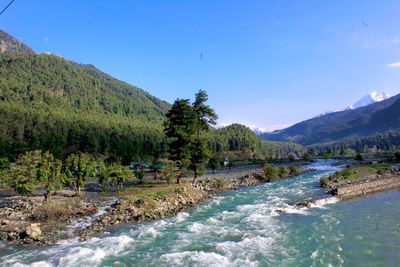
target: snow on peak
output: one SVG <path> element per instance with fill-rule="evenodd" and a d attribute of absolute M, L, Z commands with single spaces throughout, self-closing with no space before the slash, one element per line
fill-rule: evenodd
<path fill-rule="evenodd" d="M 347 109 L 356 109 L 365 106 L 375 103 L 380 102 L 389 98 L 390 98 L 390 95 L 388 93 L 384 92 L 378 93 L 374 90 L 369 94 L 365 96 L 358 101 L 354 104 L 348 107 Z"/>

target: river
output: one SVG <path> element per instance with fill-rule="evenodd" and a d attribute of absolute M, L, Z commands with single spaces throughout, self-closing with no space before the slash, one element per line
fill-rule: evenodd
<path fill-rule="evenodd" d="M 300 211 L 293 209 L 291 213 L 280 215 L 274 211 L 278 208 L 285 208 L 290 211 L 291 205 L 310 197 L 322 197 L 324 193 L 319 186 L 318 181 L 321 176 L 328 174 L 338 169 L 323 162 L 317 162 L 312 165 L 316 170 L 290 179 L 225 193 L 187 212 L 183 212 L 174 217 L 145 224 L 120 226 L 101 236 L 82 243 L 74 240 L 65 241 L 59 244 L 42 248 L 20 247 L 12 247 L 2 242 L 0 248 L 0 266 L 205 266 L 209 267 L 218 266 L 397 266 L 400 262 L 400 191 L 392 191 Z"/>

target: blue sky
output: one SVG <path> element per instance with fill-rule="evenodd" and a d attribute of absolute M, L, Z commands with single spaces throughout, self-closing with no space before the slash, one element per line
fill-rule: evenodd
<path fill-rule="evenodd" d="M 117 78 L 137 86 L 166 101 L 172 102 L 177 98 L 190 98 L 201 88 L 209 93 L 209 102 L 220 116 L 219 123 L 224 124 L 235 122 L 266 129 L 276 129 L 314 116 L 327 111 L 338 110 L 350 105 L 372 90 L 385 91 L 392 95 L 400 93 L 400 62 L 400 34 L 400 2 L 396 0 L 374 1 L 350 1 L 346 0 L 260 1 L 187 0 L 141 1 L 70 0 L 66 1 L 34 0 L 17 0 L 0 18 L 0 28 L 20 39 L 38 52 L 51 52 L 77 62 L 92 64 Z M 3 7 L 8 1 L 0 1 Z"/>

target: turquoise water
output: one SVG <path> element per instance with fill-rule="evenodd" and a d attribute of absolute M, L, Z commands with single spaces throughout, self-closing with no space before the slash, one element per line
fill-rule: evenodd
<path fill-rule="evenodd" d="M 307 266 L 399 266 L 400 260 L 400 192 L 394 191 L 372 195 L 367 198 L 360 198 L 323 206 L 281 215 L 274 212 L 278 208 L 287 208 L 296 203 L 309 197 L 318 197 L 324 195 L 318 184 L 319 177 L 336 169 L 321 162 L 313 164 L 316 170 L 289 180 L 243 189 L 218 196 L 188 212 L 183 212 L 174 217 L 147 224 L 123 226 L 101 236 L 82 243 L 72 240 L 66 241 L 58 245 L 44 248 L 15 248 L 2 244 L 0 255 L 1 266 L 114 266 L 118 262 L 122 266 Z"/>

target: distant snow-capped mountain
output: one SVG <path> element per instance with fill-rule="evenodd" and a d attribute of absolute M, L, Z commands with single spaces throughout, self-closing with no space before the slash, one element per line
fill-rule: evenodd
<path fill-rule="evenodd" d="M 254 128 L 252 129 L 254 133 L 258 136 L 266 132 L 266 131 L 260 128 Z"/>
<path fill-rule="evenodd" d="M 356 109 L 365 106 L 375 103 L 380 102 L 387 99 L 391 97 L 388 93 L 384 92 L 382 92 L 378 94 L 376 91 L 372 91 L 371 93 L 365 96 L 358 101 L 354 104 L 346 108 L 349 109 Z"/>

